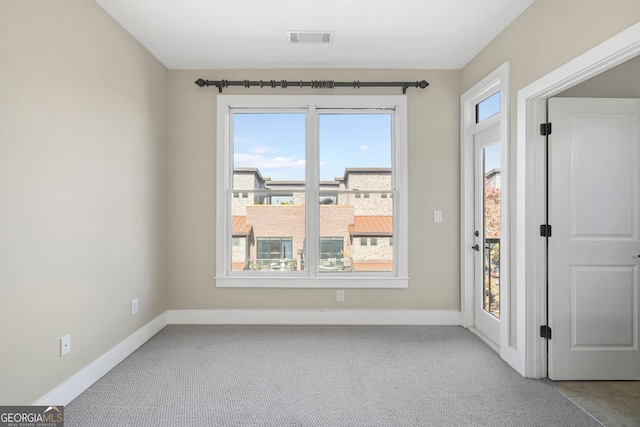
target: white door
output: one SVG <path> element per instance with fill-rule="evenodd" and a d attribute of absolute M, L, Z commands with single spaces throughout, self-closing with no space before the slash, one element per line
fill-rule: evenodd
<path fill-rule="evenodd" d="M 500 163 L 501 159 L 500 126 L 496 125 L 474 136 L 474 195 L 475 251 L 474 274 L 474 305 L 475 327 L 498 348 L 500 343 L 500 190 Z"/>
<path fill-rule="evenodd" d="M 552 132 L 549 138 L 549 222 L 553 228 L 548 247 L 549 264 L 549 324 L 553 332 L 549 344 L 549 377 L 554 380 L 640 380 L 638 268 L 640 264 L 639 217 L 640 181 L 640 99 L 624 99 L 551 98 L 548 105 L 549 120 L 552 124 Z"/>

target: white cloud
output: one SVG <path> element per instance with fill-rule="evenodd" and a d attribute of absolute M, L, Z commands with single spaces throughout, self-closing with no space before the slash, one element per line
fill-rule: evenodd
<path fill-rule="evenodd" d="M 366 145 L 361 145 L 360 148 L 362 150 L 368 150 L 370 147 L 369 146 L 365 144 Z"/>
<path fill-rule="evenodd" d="M 253 148 L 252 148 L 251 152 L 254 154 L 263 154 L 276 151 L 274 149 L 268 146 L 263 145 L 259 145 Z"/>
<path fill-rule="evenodd" d="M 301 168 L 305 166 L 305 160 L 296 159 L 295 157 L 266 157 L 260 154 L 262 153 L 255 154 L 239 153 L 235 153 L 234 158 L 234 163 L 236 167 L 254 167 L 260 169 L 296 168 Z"/>

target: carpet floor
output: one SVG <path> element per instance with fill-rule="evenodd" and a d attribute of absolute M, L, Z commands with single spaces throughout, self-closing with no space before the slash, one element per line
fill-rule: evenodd
<path fill-rule="evenodd" d="M 171 325 L 166 327 L 65 407 L 65 426 L 394 426 L 602 426 L 597 421 L 557 391 L 549 381 L 524 379 L 465 328 L 452 326 L 229 326 Z"/>

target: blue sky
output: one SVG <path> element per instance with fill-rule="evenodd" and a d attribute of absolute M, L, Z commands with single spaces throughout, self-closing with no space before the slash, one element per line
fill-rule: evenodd
<path fill-rule="evenodd" d="M 501 92 L 496 92 L 496 93 L 477 104 L 477 118 L 478 122 L 490 117 L 500 112 Z M 485 173 L 495 168 L 500 168 L 500 154 L 501 144 L 495 144 L 485 149 Z"/>
<path fill-rule="evenodd" d="M 234 167 L 257 167 L 263 176 L 276 180 L 305 180 L 305 113 L 235 113 L 234 118 Z M 385 113 L 374 114 L 320 114 L 319 129 L 320 180 L 332 180 L 343 175 L 346 167 L 391 167 L 391 114 Z M 483 119 L 496 113 L 500 107 L 500 95 L 488 98 L 480 104 L 479 117 Z M 499 166 L 500 151 L 498 146 L 485 149 L 485 166 L 487 171 Z"/>
<path fill-rule="evenodd" d="M 305 115 L 296 113 L 276 114 L 236 114 L 234 116 L 234 167 L 257 167 L 263 175 L 275 180 L 303 180 L 305 171 Z M 331 180 L 343 175 L 346 167 L 391 167 L 391 114 L 321 114 L 319 122 L 320 144 L 320 180 Z"/>

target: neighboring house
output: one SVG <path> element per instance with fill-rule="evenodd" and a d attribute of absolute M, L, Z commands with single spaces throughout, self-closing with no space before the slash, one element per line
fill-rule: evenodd
<path fill-rule="evenodd" d="M 330 270 L 363 271 L 390 271 L 393 267 L 393 204 L 390 168 L 347 168 L 343 176 L 331 181 L 320 181 L 320 268 Z M 304 181 L 273 181 L 263 176 L 257 168 L 235 168 L 234 173 L 234 187 L 232 209 L 233 214 L 232 229 L 232 270 L 261 269 L 278 269 L 299 270 L 304 268 L 305 250 L 305 214 Z M 356 190 L 350 193 L 336 193 L 331 190 Z"/>
<path fill-rule="evenodd" d="M 495 168 L 485 173 L 485 178 L 487 182 L 491 187 L 500 188 L 500 170 L 499 168 Z"/>

